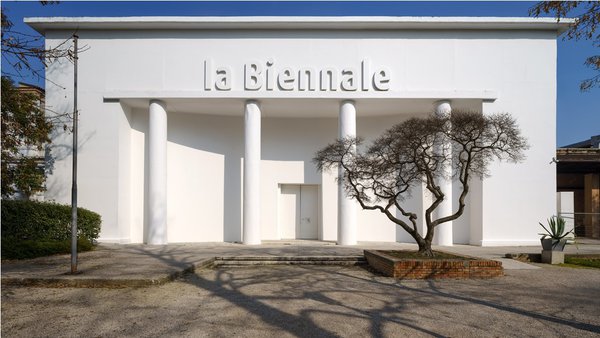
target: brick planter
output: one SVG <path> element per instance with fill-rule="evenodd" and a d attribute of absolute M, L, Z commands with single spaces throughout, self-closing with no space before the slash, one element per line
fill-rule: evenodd
<path fill-rule="evenodd" d="M 503 276 L 503 272 L 502 263 L 497 261 L 481 259 L 473 257 L 464 257 L 453 259 L 404 259 L 391 256 L 379 251 L 369 250 L 365 250 L 364 255 L 369 265 L 386 276 L 402 279 L 457 278 L 489 278 Z"/>

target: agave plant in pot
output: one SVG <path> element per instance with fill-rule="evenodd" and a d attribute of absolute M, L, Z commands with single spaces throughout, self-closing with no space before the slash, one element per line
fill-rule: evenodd
<path fill-rule="evenodd" d="M 543 250 L 559 251 L 563 251 L 567 240 L 573 237 L 566 237 L 574 231 L 570 230 L 565 232 L 565 219 L 559 216 L 560 217 L 553 216 L 547 220 L 548 225 L 547 227 L 540 223 L 539 223 L 546 232 L 547 233 L 539 233 L 539 235 L 542 235 L 541 242 Z"/>

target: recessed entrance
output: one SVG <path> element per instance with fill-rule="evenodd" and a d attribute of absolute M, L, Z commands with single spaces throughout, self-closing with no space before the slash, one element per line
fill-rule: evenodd
<path fill-rule="evenodd" d="M 278 207 L 278 222 L 281 239 L 318 239 L 319 218 L 318 205 L 318 185 L 304 185 L 282 184 L 280 187 L 280 191 Z"/>

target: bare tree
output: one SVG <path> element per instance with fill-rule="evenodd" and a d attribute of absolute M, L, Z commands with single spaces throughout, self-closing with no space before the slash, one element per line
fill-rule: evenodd
<path fill-rule="evenodd" d="M 20 78 L 24 78 L 30 74 L 38 78 L 45 78 L 45 66 L 54 61 L 63 58 L 72 59 L 72 52 L 69 45 L 69 40 L 66 40 L 62 43 L 52 48 L 46 48 L 44 45 L 44 37 L 40 35 L 33 35 L 18 31 L 13 29 L 13 23 L 7 15 L 5 8 L 2 8 L 1 19 L 1 25 L 2 57 L 8 66 L 10 66 L 8 71 L 3 66 L 2 75 Z M 59 1 L 39 1 L 43 5 L 55 4 Z M 39 68 L 36 62 L 40 62 L 43 66 Z"/>
<path fill-rule="evenodd" d="M 600 1 L 541 1 L 531 8 L 528 13 L 532 16 L 538 17 L 544 14 L 549 14 L 554 16 L 558 22 L 563 18 L 576 16 L 576 21 L 569 29 L 566 34 L 565 39 L 572 39 L 576 40 L 585 39 L 591 40 L 594 47 L 600 47 L 600 35 L 597 29 L 600 24 Z M 587 79 L 583 80 L 580 84 L 580 91 L 588 91 L 595 87 L 600 87 L 600 55 L 593 55 L 586 58 L 584 65 L 595 71 L 595 75 Z"/>
<path fill-rule="evenodd" d="M 50 135 L 53 128 L 62 128 L 68 130 L 67 123 L 72 117 L 69 112 L 57 112 L 44 105 L 40 98 L 20 92 L 12 79 L 23 79 L 31 75 L 38 79 L 45 79 L 45 67 L 58 60 L 65 59 L 73 62 L 73 48 L 68 38 L 50 49 L 45 46 L 44 37 L 36 34 L 32 35 L 15 29 L 3 6 L 1 13 L 1 55 L 3 60 L 2 75 L 2 113 L 1 166 L 2 178 L 1 183 L 2 189 L 1 193 L 3 197 L 12 197 L 17 190 L 27 197 L 35 193 L 45 191 L 45 171 L 39 165 L 39 160 L 30 155 L 30 150 L 40 152 L 51 142 Z M 42 5 L 55 4 L 58 1 L 40 1 Z M 47 172 L 51 166 L 51 161 L 46 159 L 45 168 Z M 85 51 L 87 47 L 79 48 L 78 52 Z M 52 85 L 61 86 L 49 80 Z"/>
<path fill-rule="evenodd" d="M 424 118 L 412 118 L 394 126 L 385 132 L 368 147 L 362 147 L 363 141 L 359 138 L 340 139 L 320 150 L 313 159 L 320 171 L 328 171 L 342 166 L 345 170 L 338 183 L 343 186 L 348 196 L 358 202 L 364 210 L 379 210 L 391 221 L 398 225 L 413 237 L 419 247 L 419 254 L 432 256 L 431 246 L 436 226 L 457 219 L 463 214 L 472 176 L 482 178 L 488 175 L 487 167 L 494 159 L 518 162 L 524 158 L 523 152 L 528 148 L 527 140 L 521 135 L 515 120 L 508 114 L 483 115 L 475 112 L 454 112 L 450 115 L 434 114 Z M 426 233 L 420 233 L 417 224 L 418 215 L 413 211 L 407 210 L 405 201 L 413 189 L 420 189 L 422 183 L 434 198 L 425 212 Z M 461 190 L 458 200 L 458 208 L 450 215 L 434 219 L 434 211 L 445 200 L 453 198 L 444 194 L 440 186 L 441 180 L 456 178 Z M 443 167 L 451 163 L 454 177 L 444 177 Z M 396 210 L 404 217 L 397 215 Z"/>

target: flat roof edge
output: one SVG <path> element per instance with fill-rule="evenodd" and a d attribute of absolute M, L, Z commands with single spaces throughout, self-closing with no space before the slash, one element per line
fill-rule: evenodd
<path fill-rule="evenodd" d="M 103 96 L 104 100 L 135 99 L 193 99 L 197 98 L 208 99 L 289 99 L 334 99 L 338 100 L 351 99 L 377 99 L 382 100 L 391 99 L 426 99 L 439 100 L 440 98 L 449 99 L 473 99 L 485 101 L 495 101 L 499 94 L 493 90 L 457 90 L 453 91 L 441 90 L 419 91 L 359 92 L 296 92 L 262 91 L 257 92 L 239 91 L 207 92 L 201 91 L 167 91 L 159 90 L 131 91 L 123 91 L 117 90 L 105 92 Z"/>
<path fill-rule="evenodd" d="M 355 30 L 384 29 L 418 29 L 495 30 L 515 29 L 520 30 L 554 30 L 560 34 L 565 31 L 574 23 L 575 19 L 561 19 L 558 23 L 555 18 L 503 17 L 429 17 L 347 16 L 333 17 L 295 16 L 245 16 L 241 17 L 161 16 L 132 16 L 130 17 L 33 17 L 25 18 L 24 22 L 42 34 L 49 30 L 62 30 L 66 29 L 81 30 L 116 30 L 143 29 L 207 29 L 211 30 L 232 29 L 328 29 Z"/>

